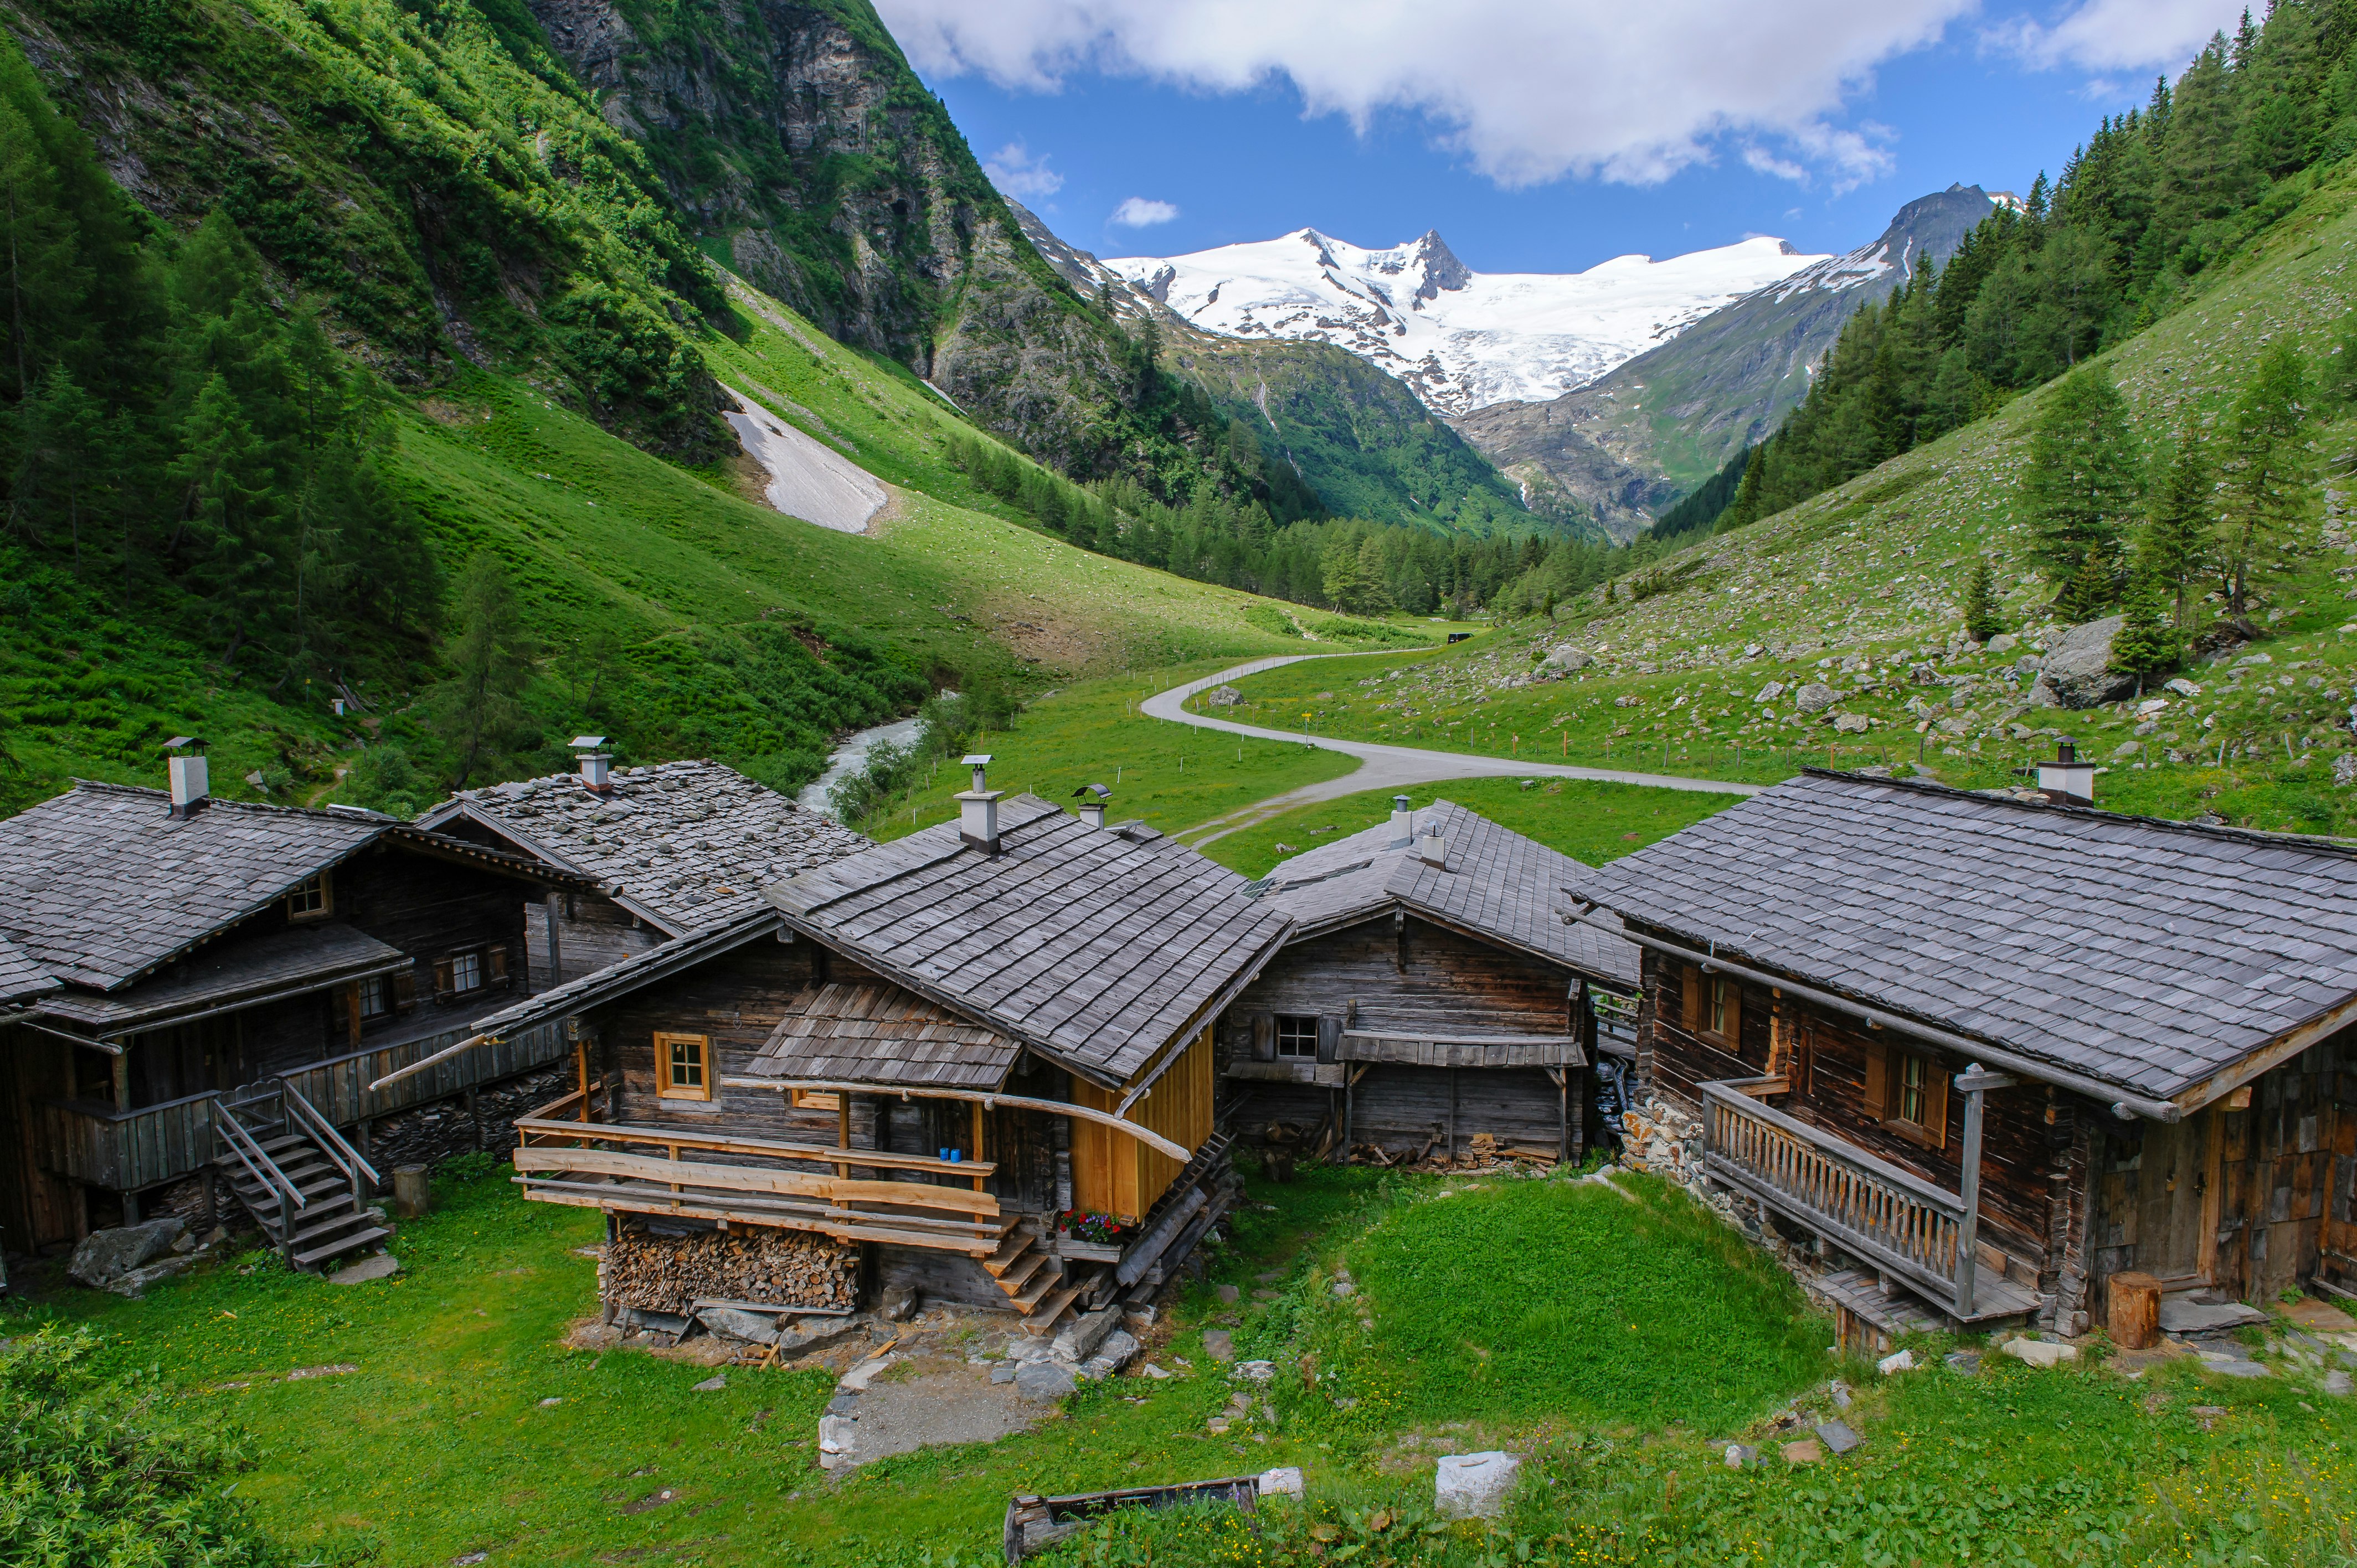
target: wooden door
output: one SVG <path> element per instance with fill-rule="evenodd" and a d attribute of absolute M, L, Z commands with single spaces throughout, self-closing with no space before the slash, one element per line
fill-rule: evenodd
<path fill-rule="evenodd" d="M 2136 1268 L 2171 1285 L 2213 1283 L 2219 1192 L 2218 1147 L 2215 1113 L 2206 1111 L 2178 1123 L 2147 1122 L 2143 1130 L 2143 1145 L 2132 1198 L 2136 1215 Z"/>

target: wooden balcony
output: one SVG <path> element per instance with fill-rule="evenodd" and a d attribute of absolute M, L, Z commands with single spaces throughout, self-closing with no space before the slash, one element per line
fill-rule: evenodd
<path fill-rule="evenodd" d="M 517 1120 L 516 1179 L 529 1199 L 624 1212 L 684 1217 L 811 1231 L 848 1242 L 869 1241 L 991 1257 L 1022 1218 L 1002 1213 L 998 1198 L 982 1189 L 996 1165 L 827 1145 L 698 1133 L 678 1128 L 616 1123 L 589 1118 L 600 1087 L 594 1084 Z M 971 1183 L 966 1186 L 853 1176 L 854 1170 L 901 1172 Z"/>
<path fill-rule="evenodd" d="M 372 1086 L 468 1039 L 470 1029 L 451 1028 L 324 1058 L 277 1075 L 332 1124 L 340 1127 L 459 1095 L 467 1090 L 555 1063 L 570 1055 L 559 1023 L 549 1023 L 506 1038 L 484 1042 L 377 1088 Z"/>
<path fill-rule="evenodd" d="M 207 1092 L 156 1105 L 124 1111 L 93 1101 L 60 1099 L 44 1101 L 39 1108 L 38 1155 L 42 1166 L 58 1176 L 111 1191 L 134 1192 L 201 1170 L 215 1153 L 216 1093 Z"/>
<path fill-rule="evenodd" d="M 2036 1309 L 2036 1296 L 1967 1256 L 1965 1238 L 1973 1229 L 1965 1198 L 1769 1106 L 1756 1095 L 1783 1091 L 1783 1080 L 1759 1079 L 1704 1083 L 1705 1162 L 1708 1174 L 1823 1236 L 1836 1247 L 1918 1293 L 1961 1323 L 2021 1316 Z"/>

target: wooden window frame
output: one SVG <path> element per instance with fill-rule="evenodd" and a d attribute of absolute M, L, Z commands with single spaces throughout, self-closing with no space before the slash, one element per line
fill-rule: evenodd
<path fill-rule="evenodd" d="M 394 1009 L 394 987 L 392 976 L 375 975 L 362 978 L 357 984 L 360 1019 L 363 1025 L 386 1019 L 393 1015 Z M 368 1004 L 372 995 L 377 1004 L 372 1008 Z"/>
<path fill-rule="evenodd" d="M 484 950 L 479 948 L 456 950 L 449 957 L 450 993 L 453 997 L 466 995 L 489 988 L 489 964 Z M 471 973 L 471 983 L 468 983 L 468 976 Z"/>
<path fill-rule="evenodd" d="M 1681 1000 L 1681 1026 L 1699 1041 L 1717 1047 L 1731 1055 L 1739 1055 L 1741 1036 L 1742 988 L 1739 979 L 1725 973 L 1705 974 L 1697 965 L 1684 965 Z"/>
<path fill-rule="evenodd" d="M 842 1107 L 842 1097 L 839 1092 L 796 1088 L 791 1090 L 792 1108 L 802 1110 L 838 1113 Z"/>
<path fill-rule="evenodd" d="M 333 913 L 333 895 L 331 873 L 323 869 L 299 884 L 285 896 L 286 918 L 291 922 L 317 920 L 330 918 Z"/>
<path fill-rule="evenodd" d="M 1946 1149 L 1949 1075 L 1938 1057 L 1930 1053 L 1877 1042 L 1869 1045 L 1867 1064 L 1865 1103 L 1867 1114 L 1883 1128 L 1928 1148 Z M 1917 1096 L 1912 1114 L 1909 1113 L 1908 1096 Z M 1910 1084 L 1907 1078 L 1910 1068 L 1916 1070 L 1916 1080 Z"/>
<path fill-rule="evenodd" d="M 1273 1060 L 1296 1062 L 1318 1060 L 1319 1020 L 1315 1015 L 1275 1015 L 1273 1021 Z M 1288 1050 L 1288 1041 L 1296 1047 Z"/>
<path fill-rule="evenodd" d="M 710 1036 L 705 1035 L 658 1030 L 653 1036 L 656 1084 L 659 1099 L 709 1102 L 716 1099 Z M 673 1055 L 675 1047 L 691 1047 L 694 1053 L 694 1069 L 701 1082 L 684 1085 L 676 1081 L 673 1075 L 678 1065 Z"/>

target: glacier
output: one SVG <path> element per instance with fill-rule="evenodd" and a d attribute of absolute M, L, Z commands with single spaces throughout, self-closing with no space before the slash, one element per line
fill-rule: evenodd
<path fill-rule="evenodd" d="M 1306 228 L 1273 240 L 1231 245 L 1179 256 L 1113 258 L 1102 263 L 1203 330 L 1228 336 L 1309 339 L 1332 343 L 1396 375 L 1435 413 L 1456 416 L 1502 401 L 1547 401 L 1594 381 L 1725 305 L 1835 258 L 1801 253 L 1783 240 L 1765 236 L 1658 261 L 1641 254 L 1623 255 L 1570 274 L 1480 274 L 1464 265 L 1435 231 L 1388 250 L 1364 249 Z"/>

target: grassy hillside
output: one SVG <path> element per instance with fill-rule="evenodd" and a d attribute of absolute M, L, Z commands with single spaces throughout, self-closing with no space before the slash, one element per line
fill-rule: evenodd
<path fill-rule="evenodd" d="M 2123 809 L 2307 832 L 2357 832 L 2357 793 L 2334 782 L 2333 762 L 2352 746 L 2344 719 L 2357 686 L 2357 627 L 2345 594 L 2353 542 L 2335 478 L 2325 530 L 2263 596 L 2264 664 L 2189 668 L 2198 698 L 2172 697 L 2146 731 L 2126 704 L 2075 713 L 2026 709 L 2028 680 L 2003 675 L 2020 652 L 1948 657 L 1973 561 L 1991 560 L 2015 630 L 2037 643 L 2052 633 L 2040 610 L 2052 590 L 2031 574 L 2028 517 L 2017 491 L 2042 392 L 1781 515 L 1666 557 L 1633 603 L 1625 581 L 1609 606 L 1597 594 L 1456 650 L 1415 659 L 1372 660 L 1354 676 L 1333 665 L 1288 668 L 1245 682 L 1247 695 L 1271 712 L 1299 713 L 1303 698 L 1333 731 L 1449 749 L 1538 751 L 1551 759 L 1645 764 L 1717 777 L 1777 778 L 1803 761 L 1913 766 L 1967 788 L 2000 785 L 2066 732 L 2108 764 L 2097 798 Z M 2287 336 L 2314 359 L 2326 354 L 2353 298 L 2349 266 L 2357 256 L 2357 175 L 2343 169 L 2223 267 L 2197 300 L 2103 358 L 2150 441 L 2188 415 L 2215 416 L 2268 344 Z M 1798 719 L 1790 694 L 1764 707 L 1750 701 L 1768 685 L 1821 679 L 1845 693 L 1834 712 Z M 1597 662 L 1572 678 L 1548 679 L 1535 660 L 1566 642 L 1593 653 Z M 2344 473 L 2357 427 L 2343 422 L 2319 436 L 2334 471 Z M 1865 718 L 1865 731 L 1841 734 L 1827 721 L 1841 712 Z M 1918 664 L 1953 683 L 1917 684 Z"/>

